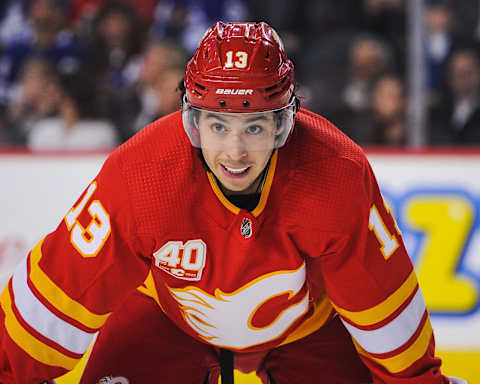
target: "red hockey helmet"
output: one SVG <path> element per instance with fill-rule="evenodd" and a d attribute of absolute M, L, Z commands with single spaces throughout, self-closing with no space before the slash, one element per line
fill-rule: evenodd
<path fill-rule="evenodd" d="M 228 23 L 218 22 L 206 31 L 193 57 L 186 66 L 185 84 L 187 100 L 193 106 L 214 111 L 235 112 L 254 112 L 278 109 L 286 106 L 291 101 L 294 85 L 294 68 L 292 63 L 286 56 L 283 44 L 275 30 L 265 23 Z"/>
<path fill-rule="evenodd" d="M 185 98 L 183 108 L 183 120 L 186 131 L 194 146 L 201 147 L 194 124 L 193 114 L 195 110 L 205 110 L 222 114 L 282 112 L 280 132 L 271 147 L 278 148 L 284 144 L 292 129 L 296 108 L 293 92 L 294 88 L 294 65 L 287 57 L 282 42 L 274 29 L 264 22 L 258 23 L 247 22 L 243 23 L 228 23 L 218 22 L 206 31 L 193 57 L 187 64 L 185 78 Z"/>

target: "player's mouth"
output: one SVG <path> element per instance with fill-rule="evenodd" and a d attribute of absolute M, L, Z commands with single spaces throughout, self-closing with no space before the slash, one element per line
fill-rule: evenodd
<path fill-rule="evenodd" d="M 248 174 L 251 168 L 251 166 L 244 167 L 240 168 L 229 167 L 222 164 L 221 163 L 221 168 L 223 172 L 227 177 L 234 178 L 241 178 Z"/>

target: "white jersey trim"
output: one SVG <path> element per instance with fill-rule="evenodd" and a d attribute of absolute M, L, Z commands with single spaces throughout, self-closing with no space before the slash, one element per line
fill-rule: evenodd
<path fill-rule="evenodd" d="M 84 354 L 92 340 L 94 333 L 88 333 L 79 329 L 59 318 L 53 313 L 37 299 L 30 289 L 27 283 L 27 257 L 17 267 L 12 279 L 12 285 L 14 296 L 14 302 L 20 314 L 26 323 L 35 330 L 44 336 L 70 351 L 77 354 Z"/>
<path fill-rule="evenodd" d="M 400 347 L 409 340 L 411 336 L 415 333 L 418 328 L 426 309 L 424 298 L 419 288 L 412 300 L 398 316 L 390 322 L 383 326 L 373 330 L 362 330 L 348 323 L 342 319 L 343 323 L 355 340 L 361 345 L 363 349 L 370 353 L 379 354 L 390 352 Z"/>

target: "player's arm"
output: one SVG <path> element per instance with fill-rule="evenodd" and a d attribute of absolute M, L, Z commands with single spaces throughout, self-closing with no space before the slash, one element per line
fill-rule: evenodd
<path fill-rule="evenodd" d="M 4 384 L 16 383 L 37 384 L 45 380 L 60 376 L 73 369 L 87 349 L 94 335 L 102 326 L 128 291 L 142 283 L 148 271 L 148 261 L 142 257 L 143 252 L 135 232 L 135 223 L 130 204 L 130 200 L 114 157 L 110 157 L 98 176 L 86 189 L 55 230 L 40 241 L 19 265 L 0 296 L 0 382 Z"/>
<path fill-rule="evenodd" d="M 404 246 L 401 235 L 392 216 L 385 205 L 373 173 L 366 159 L 362 162 L 354 162 L 345 168 L 349 179 L 343 193 L 339 210 L 345 226 L 342 230 L 346 234 L 342 241 L 337 244 L 334 252 L 322 257 L 322 274 L 329 297 L 341 319 L 351 335 L 358 353 L 371 372 L 375 383 L 439 384 L 448 382 L 440 372 L 440 359 L 435 357 L 434 337 L 429 317 L 413 266 Z"/>

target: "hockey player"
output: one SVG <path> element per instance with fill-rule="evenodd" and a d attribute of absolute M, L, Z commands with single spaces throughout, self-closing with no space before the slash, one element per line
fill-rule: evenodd
<path fill-rule="evenodd" d="M 0 383 L 37 384 L 73 369 L 99 331 L 80 383 L 217 383 L 221 372 L 223 382 L 231 381 L 232 366 L 244 372 L 256 371 L 263 383 L 386 383 L 433 384 L 462 382 L 442 376 L 434 350 L 434 338 L 429 316 L 410 260 L 392 216 L 384 204 L 374 176 L 362 150 L 325 119 L 300 107 L 294 92 L 294 69 L 276 32 L 266 23 L 218 23 L 206 32 L 186 69 L 182 110 L 154 122 L 112 153 L 55 231 L 45 237 L 20 264 L 0 297 Z"/>

